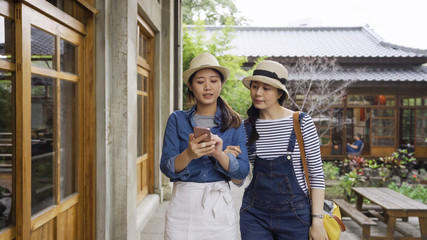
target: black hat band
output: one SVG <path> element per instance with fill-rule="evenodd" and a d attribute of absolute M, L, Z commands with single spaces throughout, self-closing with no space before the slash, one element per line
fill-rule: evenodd
<path fill-rule="evenodd" d="M 274 72 L 272 72 L 264 70 L 254 70 L 253 75 L 253 76 L 258 75 L 267 77 L 275 79 L 279 81 L 284 85 L 286 84 L 287 79 L 283 78 L 279 78 L 277 74 Z"/>

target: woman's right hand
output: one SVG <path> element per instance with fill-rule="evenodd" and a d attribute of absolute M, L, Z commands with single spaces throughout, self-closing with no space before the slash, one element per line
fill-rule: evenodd
<path fill-rule="evenodd" d="M 202 135 L 197 138 L 194 137 L 194 134 L 190 134 L 189 137 L 189 144 L 187 150 L 188 157 L 191 159 L 196 159 L 201 157 L 205 155 L 208 155 L 213 153 L 215 149 L 215 141 L 203 142 L 202 141 L 206 136 L 207 138 L 207 134 Z"/>

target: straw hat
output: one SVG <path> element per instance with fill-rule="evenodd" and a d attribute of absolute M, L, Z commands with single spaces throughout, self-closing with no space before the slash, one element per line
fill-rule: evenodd
<path fill-rule="evenodd" d="M 183 72 L 183 81 L 188 82 L 191 75 L 201 69 L 208 68 L 216 69 L 217 70 L 222 73 L 222 74 L 224 78 L 224 83 L 226 82 L 230 75 L 230 71 L 228 68 L 220 66 L 217 60 L 212 54 L 208 53 L 202 53 L 191 60 L 190 64 L 190 68 Z"/>
<path fill-rule="evenodd" d="M 261 82 L 282 90 L 286 93 L 286 100 L 290 97 L 287 89 L 285 85 L 288 78 L 288 72 L 286 68 L 278 62 L 266 60 L 259 63 L 254 71 L 252 76 L 248 76 L 243 78 L 242 82 L 246 88 L 250 89 L 250 81 L 256 81 Z"/>

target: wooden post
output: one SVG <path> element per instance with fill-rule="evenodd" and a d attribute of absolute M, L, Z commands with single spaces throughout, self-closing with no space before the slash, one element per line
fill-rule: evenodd
<path fill-rule="evenodd" d="M 30 239 L 31 223 L 31 133 L 31 68 L 31 42 L 30 15 L 26 13 L 26 7 L 21 1 L 15 4 L 16 34 L 16 99 L 16 149 L 15 154 L 16 174 L 16 214 L 17 240 L 23 240 Z"/>

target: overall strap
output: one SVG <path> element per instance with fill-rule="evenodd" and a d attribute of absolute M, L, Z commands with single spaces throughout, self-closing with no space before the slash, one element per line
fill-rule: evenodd
<path fill-rule="evenodd" d="M 306 155 L 304 145 L 301 128 L 300 123 L 301 119 L 306 115 L 305 113 L 295 112 L 293 114 L 293 119 L 294 129 L 297 139 L 299 145 L 301 158 L 303 167 L 304 169 L 306 181 L 310 198 L 311 198 L 310 179 L 309 181 L 308 170 L 306 160 Z"/>
<path fill-rule="evenodd" d="M 245 119 L 244 122 L 244 126 L 247 138 L 248 141 L 251 137 L 252 133 L 252 128 L 248 119 Z M 255 141 L 254 143 L 248 144 L 247 145 L 248 155 L 250 155 L 255 152 Z"/>

